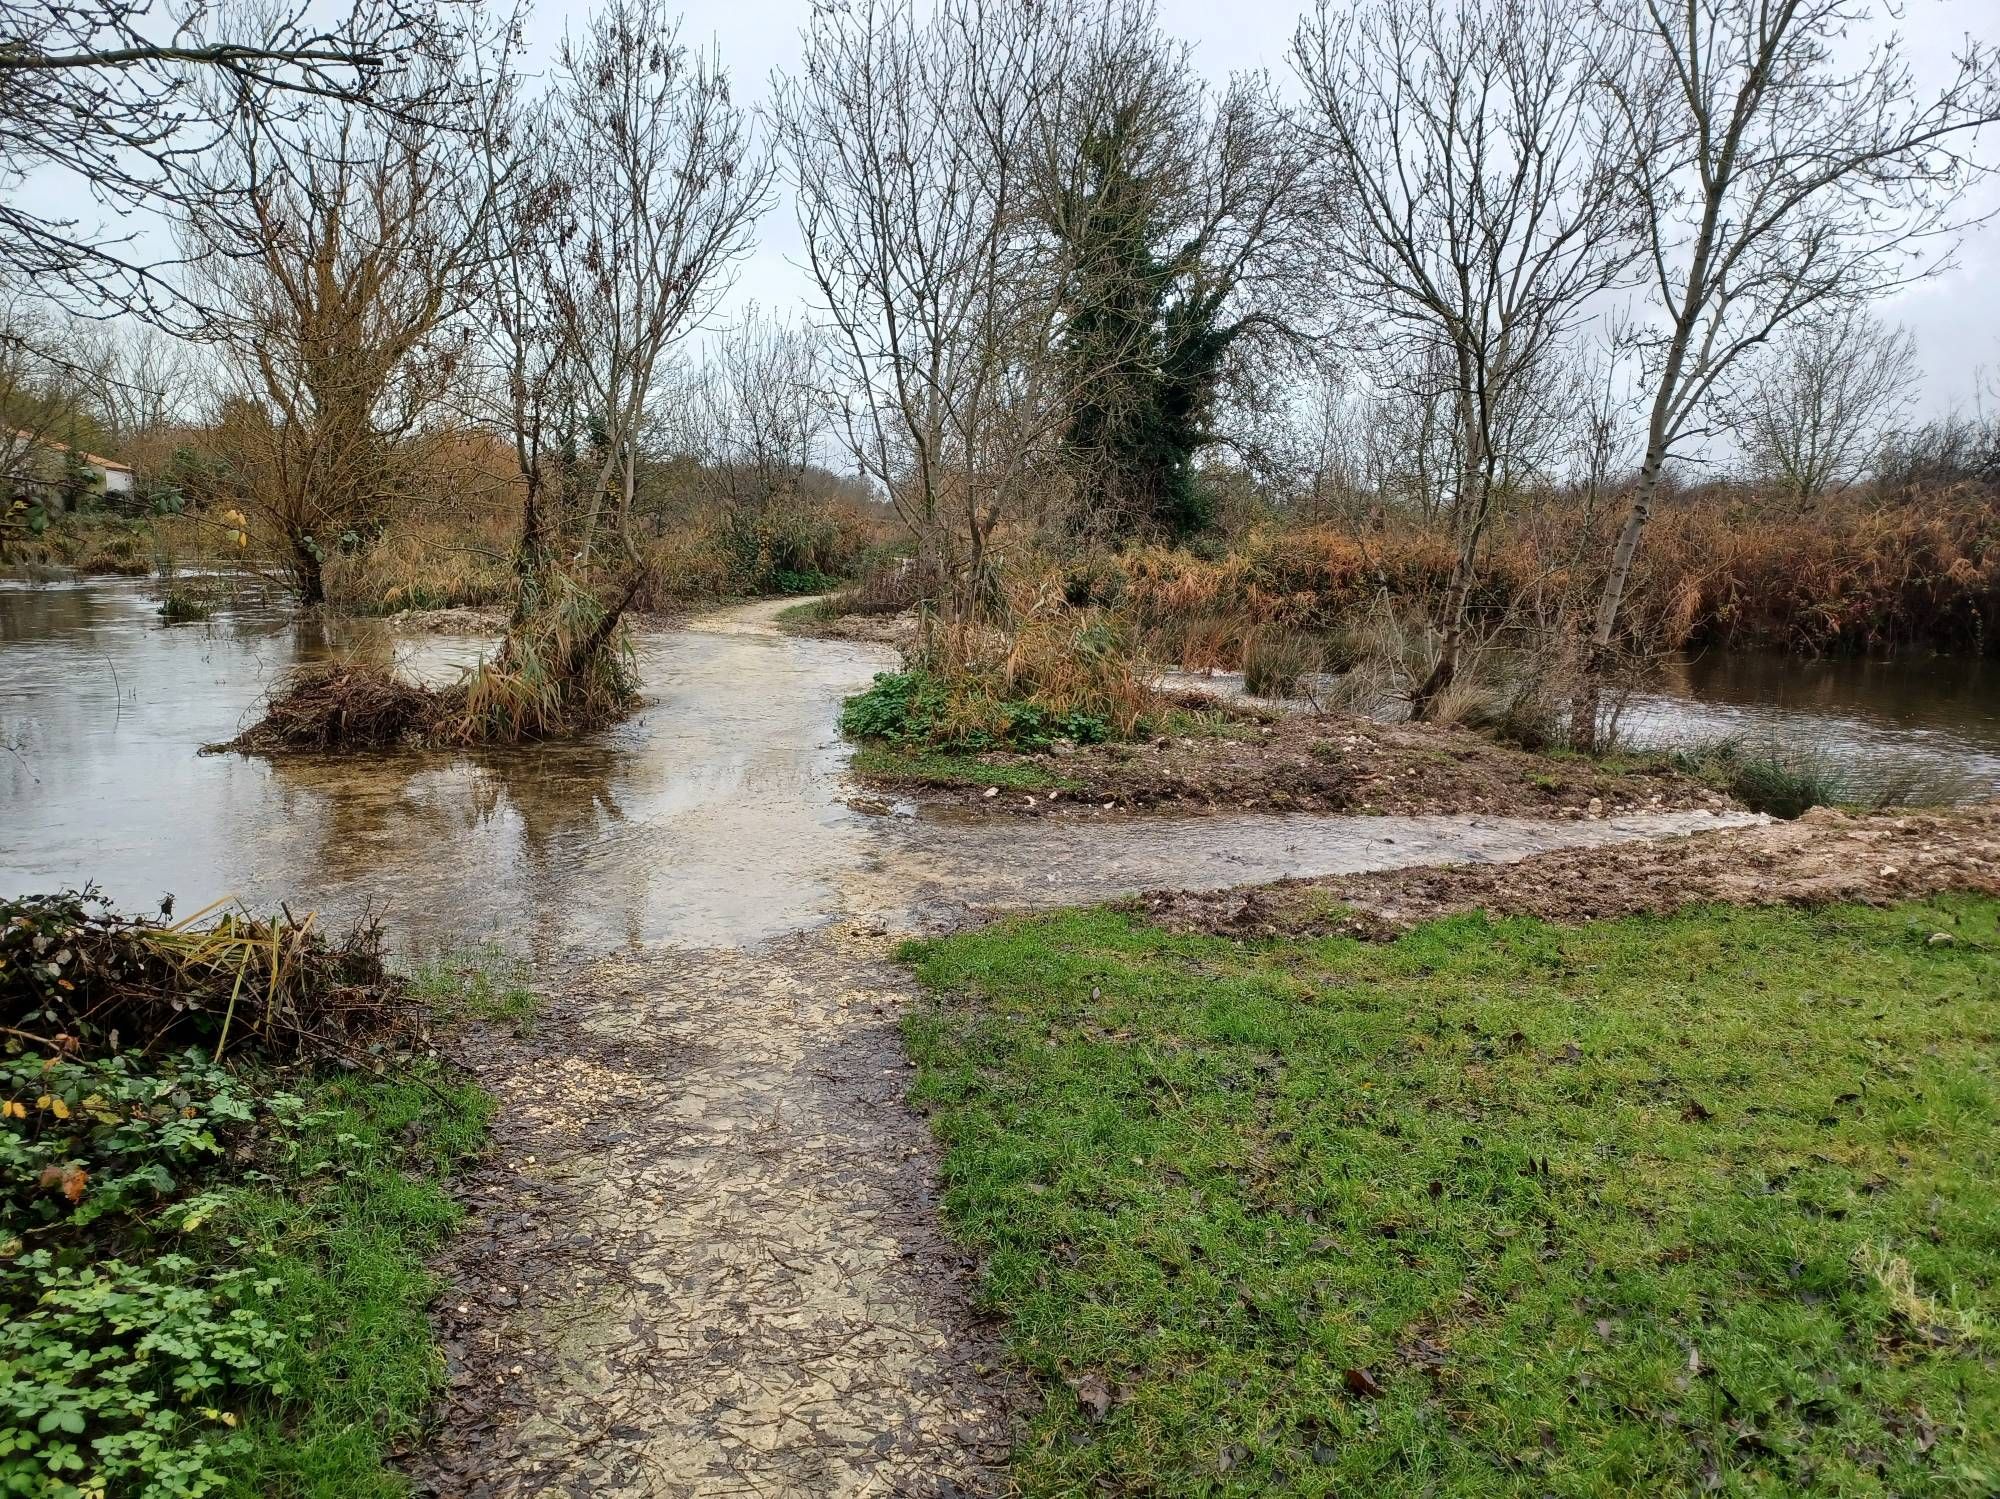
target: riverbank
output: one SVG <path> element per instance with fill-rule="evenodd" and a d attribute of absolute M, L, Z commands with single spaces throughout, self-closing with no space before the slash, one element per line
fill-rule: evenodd
<path fill-rule="evenodd" d="M 328 945 L 309 921 L 249 929 L 234 917 L 177 927 L 122 918 L 89 902 L 61 898 L 0 904 L 0 1000 L 7 1024 L 0 1054 L 0 1299 L 10 1332 L 0 1374 L 0 1490 L 77 1498 L 105 1494 L 392 1495 L 405 1491 L 394 1464 L 426 1428 L 440 1384 L 440 1360 L 426 1314 L 437 1285 L 425 1262 L 461 1221 L 450 1183 L 481 1151 L 494 1102 L 436 1050 L 436 1043 L 471 1018 L 520 1012 L 533 996 L 484 969 L 432 962 L 408 980 L 384 971 L 375 930 Z"/>
<path fill-rule="evenodd" d="M 1686 838 L 1541 853 L 1511 863 L 1409 868 L 1204 892 L 1161 890 L 1139 897 L 1133 908 L 1168 931 L 1237 937 L 1389 936 L 1424 921 L 1473 912 L 1574 922 L 1642 915 L 1665 916 L 1694 904 L 1814 906 L 1851 901 L 1879 906 L 1956 891 L 2000 897 L 2000 801 L 1971 807 L 1927 812 L 1846 813 L 1821 807 L 1792 822 L 1767 822 Z"/>
<path fill-rule="evenodd" d="M 2000 1024 L 2000 902 L 1955 892 L 1890 906 L 1716 907 L 1574 925 L 1476 913 L 1419 923 L 1388 941 L 1355 941 L 1322 899 L 1320 925 L 1270 938 L 1259 920 L 1214 937 L 1106 908 L 1024 919 L 904 949 L 933 998 L 904 1022 L 915 1087 L 942 1147 L 945 1221 L 984 1264 L 979 1297 L 1008 1321 L 1008 1344 L 1036 1386 L 1010 1469 L 1011 1492 L 1240 1495 L 1420 1489 L 1451 1493 L 1743 1491 L 1981 1495 L 2000 1477 L 2000 1387 L 1991 1377 L 1999 1096 L 1989 1063 Z M 1509 891 L 1530 891 L 1583 856 L 1548 855 L 1510 870 Z M 1998 847 L 1983 818 L 1975 874 L 1990 887 Z M 1615 885 L 1624 852 L 1599 851 L 1599 883 Z M 1434 872 L 1386 877 L 1384 888 L 1425 889 Z M 1706 838 L 1666 846 L 1704 865 Z M 1880 855 L 1866 838 L 1851 845 L 1857 866 Z M 1779 858 L 1760 899 L 1786 889 Z"/>
<path fill-rule="evenodd" d="M 949 805 L 1013 816 L 1081 815 L 1108 806 L 1202 814 L 1244 810 L 1368 814 L 1479 814 L 1581 818 L 1676 809 L 1730 809 L 1738 805 L 1721 787 L 1675 768 L 1664 756 L 1581 756 L 1520 751 L 1464 729 L 1435 725 L 1390 724 L 1344 715 L 1257 713 L 1223 709 L 1190 694 L 1161 722 L 1160 731 L 1138 742 L 1059 746 L 1055 753 L 903 751 L 875 744 L 856 751 L 852 773 L 862 785 L 906 794 L 921 805 Z"/>

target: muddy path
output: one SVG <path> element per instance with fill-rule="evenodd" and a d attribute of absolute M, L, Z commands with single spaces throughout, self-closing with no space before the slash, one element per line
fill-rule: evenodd
<path fill-rule="evenodd" d="M 651 904 L 644 931 L 613 953 L 578 954 L 593 928 L 588 912 L 548 983 L 548 1007 L 530 1035 L 481 1034 L 468 1060 L 500 1102 L 493 1155 L 468 1188 L 469 1224 L 441 1267 L 449 1288 L 438 1310 L 452 1381 L 440 1431 L 412 1468 L 427 1492 L 456 1495 L 945 1495 L 1001 1492 L 1015 1398 L 996 1331 L 973 1311 L 974 1268 L 939 1232 L 934 1158 L 922 1123 L 908 1111 L 896 1022 L 913 989 L 889 956 L 897 932 L 951 927 L 1001 911 L 1100 899 L 1169 883 L 1193 887 L 1463 860 L 1494 860 L 1722 826 L 1741 819 L 1686 813 L 1561 822 L 1482 818 L 1140 817 L 1037 822 L 866 814 L 847 808 L 833 714 L 857 675 L 856 646 L 777 636 L 772 605 L 754 605 L 693 621 L 672 651 L 707 664 L 657 711 L 709 720 L 674 741 L 679 754 L 696 734 L 706 757 L 674 767 L 686 790 L 656 848 L 704 840 L 663 882 L 680 901 Z"/>
<path fill-rule="evenodd" d="M 586 964 L 555 996 L 532 1039 L 495 1038 L 475 1054 L 482 1080 L 502 1101 L 493 1157 L 471 1185 L 471 1224 L 442 1267 L 451 1287 L 438 1315 L 452 1376 L 442 1431 L 414 1471 L 430 1491 L 447 1494 L 694 1495 L 952 1494 L 994 1492 L 1008 1446 L 1010 1397 L 996 1335 L 968 1311 L 971 1267 L 939 1233 L 924 1129 L 902 1105 L 905 1074 L 893 1023 L 906 991 L 875 938 L 835 927 L 745 951 L 658 952 Z"/>

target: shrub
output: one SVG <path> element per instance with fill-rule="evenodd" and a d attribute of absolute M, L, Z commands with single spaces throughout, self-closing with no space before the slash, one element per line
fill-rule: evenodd
<path fill-rule="evenodd" d="M 1055 712 L 1036 702 L 1020 699 L 997 699 L 974 692 L 955 694 L 945 680 L 922 669 L 878 674 L 869 689 L 846 700 L 839 723 L 844 735 L 855 740 L 886 743 L 900 748 L 979 751 L 1003 748 L 1032 752 L 1046 751 L 1063 737 L 1080 744 L 1099 743 L 1113 736 L 1112 725 L 1100 716 L 1077 710 Z"/>
<path fill-rule="evenodd" d="M 944 683 L 923 670 L 877 674 L 869 688 L 845 700 L 840 720 L 841 733 L 852 739 L 880 741 L 895 745 L 921 745 L 933 743 L 950 717 Z"/>

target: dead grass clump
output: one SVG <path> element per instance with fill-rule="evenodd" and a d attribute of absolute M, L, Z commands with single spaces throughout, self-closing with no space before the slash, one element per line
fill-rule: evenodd
<path fill-rule="evenodd" d="M 313 915 L 260 917 L 210 907 L 179 923 L 118 914 L 93 888 L 0 902 L 0 1022 L 10 1034 L 62 1053 L 160 1052 L 198 1045 L 218 1059 L 231 1048 L 282 1060 L 323 1057 L 354 1058 L 365 1046 L 410 1026 L 415 1011 L 385 964 L 380 926 L 366 919 L 335 940 L 320 930 Z"/>
<path fill-rule="evenodd" d="M 1150 676 L 1135 653 L 1129 627 L 1112 612 L 1093 608 L 1075 609 L 1057 599 L 1045 602 L 1018 622 L 999 668 L 1004 697 L 1029 700 L 1056 716 L 1084 715 L 1103 721 L 1119 737 L 1130 737 L 1140 720 L 1155 712 L 1159 704 Z"/>
<path fill-rule="evenodd" d="M 392 748 L 429 741 L 446 713 L 449 694 L 408 680 L 389 668 L 355 662 L 338 662 L 301 667 L 284 677 L 268 700 L 264 717 L 226 747 L 261 752 L 330 752 Z"/>
<path fill-rule="evenodd" d="M 1277 627 L 1265 627 L 1253 632 L 1244 649 L 1244 678 L 1246 691 L 1255 696 L 1271 698 L 1297 697 L 1306 679 L 1324 670 L 1325 650 L 1317 638 L 1303 632 Z"/>
<path fill-rule="evenodd" d="M 515 582 L 509 556 L 513 541 L 511 516 L 495 511 L 455 521 L 398 520 L 372 541 L 329 558 L 324 573 L 329 599 L 346 610 L 359 613 L 389 613 L 483 606 L 509 599 Z"/>
<path fill-rule="evenodd" d="M 637 699 L 636 677 L 621 620 L 647 581 L 643 572 L 632 575 L 609 603 L 591 588 L 558 571 L 545 578 L 534 609 L 511 623 L 499 651 L 450 687 L 436 688 L 416 683 L 381 665 L 345 662 L 301 668 L 284 678 L 267 702 L 265 716 L 235 740 L 216 748 L 255 753 L 378 751 L 410 746 L 513 744 L 585 733 L 623 716 Z"/>
<path fill-rule="evenodd" d="M 479 664 L 460 688 L 446 698 L 434 735 L 459 744 L 519 743 L 583 733 L 623 717 L 637 699 L 638 691 L 630 646 L 619 628 L 625 611 L 647 586 L 644 573 L 627 582 L 618 600 L 607 604 L 595 591 L 560 573 L 551 578 L 538 609 L 510 629 L 498 655 Z"/>
<path fill-rule="evenodd" d="M 902 555 L 891 555 L 879 558 L 865 568 L 852 584 L 833 595 L 831 601 L 835 613 L 873 615 L 898 613 L 917 606 L 923 594 L 922 577 L 914 557 Z"/>

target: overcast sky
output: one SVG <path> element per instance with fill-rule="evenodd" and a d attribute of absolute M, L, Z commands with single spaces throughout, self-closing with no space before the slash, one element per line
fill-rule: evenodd
<path fill-rule="evenodd" d="M 1929 413 L 1973 401 L 1976 369 L 2000 370 L 2000 225 L 1986 223 L 1965 234 L 1953 266 L 1882 305 L 1883 316 L 1912 330 L 1925 376 L 1921 407 Z M 1217 80 L 1239 70 L 1263 69 L 1288 88 L 1287 48 L 1304 0 L 1159 0 L 1164 28 L 1194 44 L 1199 65 Z M 799 57 L 799 30 L 810 9 L 809 0 L 695 0 L 685 11 L 684 40 L 716 45 L 742 100 L 763 101 L 773 69 L 793 70 Z M 2000 4 L 1993 0 L 1907 0 L 1899 23 L 1920 80 L 1944 80 L 1967 32 L 2000 41 Z M 762 224 L 758 250 L 745 266 L 723 312 L 754 301 L 776 312 L 801 309 L 809 299 L 809 286 L 797 268 L 798 238 L 790 199 L 784 196 Z M 566 21 L 584 15 L 588 0 L 539 0 L 530 42 L 535 60 L 551 58 Z M 1981 139 L 1981 157 L 2000 163 L 2000 130 Z M 1982 210 L 2000 209 L 2000 184 L 1989 183 L 1978 201 Z"/>
<path fill-rule="evenodd" d="M 1924 377 L 1919 410 L 1927 414 L 1971 405 L 1982 381 L 1990 393 L 2000 376 L 2000 223 L 1978 223 L 1964 234 L 1950 266 L 1882 304 L 1881 315 L 1913 332 Z M 1285 54 L 1304 0 L 1158 0 L 1163 27 L 1193 44 L 1198 65 L 1217 81 L 1235 71 L 1265 69 L 1286 93 L 1294 92 Z M 693 0 L 684 13 L 683 39 L 691 45 L 717 47 L 741 100 L 762 104 L 773 72 L 797 67 L 800 27 L 810 12 L 811 0 Z M 753 301 L 776 313 L 798 314 L 810 303 L 810 285 L 798 269 L 799 243 L 792 203 L 784 193 L 760 226 L 758 249 L 739 269 L 739 279 L 720 311 L 725 319 Z M 2000 0 L 1904 0 L 1902 17 L 1890 23 L 1902 32 L 1920 83 L 1942 83 L 1968 32 L 2000 43 Z M 530 72 L 550 68 L 565 24 L 580 24 L 591 0 L 538 0 L 528 37 Z M 72 182 L 42 174 L 19 190 L 47 211 L 90 213 L 94 210 Z M 2000 181 L 1987 181 L 1972 202 L 1975 212 L 2000 213 Z M 1990 131 L 1978 144 L 1980 158 L 2000 164 L 2000 131 Z M 125 225 L 151 243 L 148 213 Z"/>

